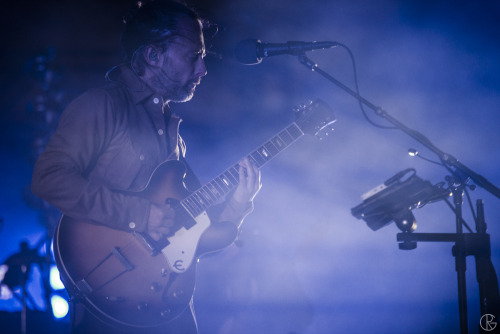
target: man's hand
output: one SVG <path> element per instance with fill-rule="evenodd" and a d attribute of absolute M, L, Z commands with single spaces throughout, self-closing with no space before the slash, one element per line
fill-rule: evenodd
<path fill-rule="evenodd" d="M 261 181 L 261 176 L 260 171 L 256 165 L 247 158 L 245 158 L 239 162 L 239 183 L 233 195 L 232 199 L 243 206 L 244 206 L 249 202 L 253 200 L 262 186 Z"/>
<path fill-rule="evenodd" d="M 153 203 L 151 203 L 149 217 L 147 228 L 147 232 L 155 241 L 159 241 L 163 238 L 169 235 L 174 224 L 175 210 L 168 204 L 161 207 Z"/>

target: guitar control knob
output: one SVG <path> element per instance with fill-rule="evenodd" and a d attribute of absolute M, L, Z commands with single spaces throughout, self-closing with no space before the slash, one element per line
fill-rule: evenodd
<path fill-rule="evenodd" d="M 147 311 L 149 309 L 149 305 L 147 303 L 143 302 L 144 303 L 140 303 L 137 305 L 137 309 L 140 311 Z"/>
<path fill-rule="evenodd" d="M 161 311 L 160 314 L 163 317 L 169 317 L 171 314 L 171 309 L 165 309 Z"/>
<path fill-rule="evenodd" d="M 125 299 L 123 297 L 117 296 L 106 296 L 105 299 L 106 301 L 114 303 L 119 303 L 124 301 Z"/>
<path fill-rule="evenodd" d="M 174 298 L 179 298 L 183 296 L 184 295 L 184 291 L 179 289 L 178 289 L 174 291 L 172 295 L 173 295 Z"/>

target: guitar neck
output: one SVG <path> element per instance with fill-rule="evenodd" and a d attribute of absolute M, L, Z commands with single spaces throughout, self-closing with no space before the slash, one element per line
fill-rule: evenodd
<path fill-rule="evenodd" d="M 205 211 L 234 189 L 239 184 L 239 164 L 235 164 L 191 194 L 180 203 L 194 218 L 200 214 Z M 247 158 L 255 163 L 256 166 L 260 168 L 292 144 L 304 134 L 296 123 L 292 123 L 266 142 L 250 153 Z"/>

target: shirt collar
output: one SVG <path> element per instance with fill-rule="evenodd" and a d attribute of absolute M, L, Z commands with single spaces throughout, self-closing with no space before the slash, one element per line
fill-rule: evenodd
<path fill-rule="evenodd" d="M 126 87 L 130 94 L 132 101 L 136 104 L 143 103 L 146 99 L 153 98 L 151 99 L 158 98 L 161 103 L 163 103 L 160 95 L 155 93 L 135 72 L 125 65 L 119 65 L 114 68 L 107 73 L 106 77 L 109 82 L 116 82 Z"/>

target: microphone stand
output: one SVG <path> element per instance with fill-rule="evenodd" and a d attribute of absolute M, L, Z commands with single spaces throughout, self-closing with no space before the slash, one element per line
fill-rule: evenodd
<path fill-rule="evenodd" d="M 498 288 L 498 281 L 490 257 L 491 251 L 489 239 L 489 235 L 485 233 L 486 229 L 483 216 L 482 225 L 479 219 L 476 227 L 479 232 L 472 235 L 462 233 L 462 209 L 463 195 L 469 179 L 473 180 L 475 184 L 483 188 L 500 199 L 500 189 L 494 185 L 482 176 L 476 173 L 458 161 L 455 157 L 440 150 L 427 138 L 417 131 L 409 128 L 397 120 L 380 107 L 375 105 L 318 67 L 319 66 L 302 52 L 297 55 L 298 61 L 312 71 L 317 73 L 338 86 L 362 103 L 374 111 L 376 115 L 383 118 L 429 149 L 437 155 L 445 167 L 453 176 L 449 182 L 452 187 L 455 207 L 456 225 L 456 233 L 452 234 L 435 233 L 431 234 L 404 232 L 398 234 L 398 241 L 404 241 L 399 245 L 401 249 L 408 249 L 416 247 L 404 247 L 410 245 L 416 245 L 416 241 L 454 241 L 453 254 L 455 259 L 458 287 L 460 326 L 461 334 L 468 334 L 466 284 L 466 255 L 472 255 L 476 256 L 476 265 L 477 277 L 480 289 L 481 309 L 482 314 L 493 313 L 495 317 L 499 317 L 500 300 Z M 478 211 L 483 210 L 482 203 L 478 203 Z"/>

